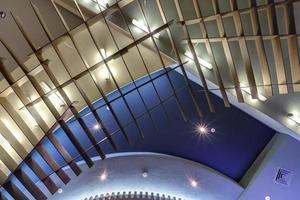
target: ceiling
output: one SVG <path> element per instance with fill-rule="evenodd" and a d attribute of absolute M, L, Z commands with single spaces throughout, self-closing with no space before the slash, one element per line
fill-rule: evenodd
<path fill-rule="evenodd" d="M 300 24 L 296 21 L 300 4 L 298 0 L 280 1 L 260 1 L 228 0 L 224 1 L 180 0 L 134 0 L 108 1 L 108 7 L 86 0 L 45 0 L 19 1 L 0 0 L 1 9 L 6 13 L 6 18 L 0 18 L 0 73 L 0 131 L 0 151 L 0 181 L 4 188 L 18 198 L 25 198 L 10 180 L 14 176 L 31 192 L 35 192 L 43 197 L 23 170 L 22 165 L 29 166 L 53 193 L 59 188 L 46 175 L 50 172 L 40 167 L 41 163 L 34 161 L 31 157 L 37 152 L 47 164 L 48 168 L 66 183 L 70 180 L 60 168 L 69 164 L 76 175 L 82 173 L 75 162 L 82 159 L 90 166 L 94 165 L 90 156 L 100 155 L 103 159 L 108 150 L 98 144 L 102 142 L 109 144 L 112 149 L 116 148 L 114 138 L 120 135 L 129 143 L 131 142 L 127 129 L 128 124 L 134 123 L 137 135 L 147 138 L 138 121 L 142 119 L 155 126 L 154 120 L 158 117 L 150 117 L 148 108 L 144 113 L 138 110 L 139 106 L 130 106 L 129 96 L 134 95 L 134 100 L 141 99 L 142 106 L 147 109 L 147 102 L 154 101 L 153 97 L 142 98 L 140 90 L 146 85 L 152 85 L 159 106 L 164 104 L 164 92 L 159 95 L 159 88 L 153 83 L 163 76 L 170 85 L 168 92 L 183 121 L 189 121 L 189 116 L 183 108 L 189 96 L 188 109 L 195 111 L 190 120 L 194 122 L 200 119 L 210 121 L 218 115 L 225 120 L 236 113 L 241 122 L 239 128 L 248 127 L 241 133 L 236 133 L 237 125 L 218 120 L 218 125 L 226 124 L 224 133 L 233 134 L 232 137 L 220 137 L 221 146 L 229 150 L 222 152 L 230 157 L 241 159 L 241 166 L 221 165 L 225 160 L 218 159 L 218 152 L 211 161 L 205 153 L 196 156 L 192 153 L 200 148 L 191 138 L 186 140 L 188 148 L 184 151 L 176 152 L 177 145 L 173 144 L 174 149 L 170 153 L 206 164 L 236 180 L 240 179 L 259 153 L 274 134 L 273 130 L 231 106 L 233 96 L 235 101 L 267 116 L 281 125 L 280 132 L 286 133 L 298 138 L 300 131 L 300 125 L 286 115 L 292 112 L 296 118 L 299 112 L 298 105 L 300 73 L 298 52 Z M 155 151 L 168 153 L 150 143 L 146 139 L 118 151 Z M 189 73 L 195 74 L 202 88 L 191 82 L 174 81 L 174 73 L 187 81 Z M 178 125 L 163 133 L 170 134 L 181 127 L 186 132 L 191 124 L 178 121 Z M 97 123 L 104 134 L 101 139 L 92 134 L 92 122 Z M 132 23 L 133 18 L 149 26 L 142 30 Z M 247 149 L 247 156 L 242 158 L 238 156 L 241 147 Z M 254 144 L 248 141 L 254 138 L 253 134 L 258 134 L 261 140 Z M 74 127 L 67 122 L 73 115 L 77 121 Z M 97 109 L 109 109 L 109 114 L 99 114 Z M 163 107 L 159 111 L 159 117 L 169 109 Z M 107 117 L 116 123 L 104 125 Z M 221 100 L 211 94 L 215 91 L 219 92 Z M 180 97 L 180 91 L 186 92 L 186 97 Z M 91 121 L 82 119 L 89 116 L 94 116 Z M 174 70 L 179 70 L 183 76 L 178 75 Z M 77 133 L 80 128 L 82 133 L 80 138 Z M 163 136 L 163 140 L 170 141 L 167 136 Z M 179 142 L 182 136 L 173 139 Z M 213 69 L 208 69 L 203 65 L 209 65 Z M 214 153 L 209 147 L 206 152 Z M 93 152 L 88 148 L 94 145 Z M 176 123 L 179 118 L 171 119 Z M 146 119 L 142 116 L 149 114 Z"/>

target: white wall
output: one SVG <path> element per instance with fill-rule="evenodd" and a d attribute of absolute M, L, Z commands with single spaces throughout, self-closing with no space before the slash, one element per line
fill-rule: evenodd
<path fill-rule="evenodd" d="M 241 194 L 240 200 L 264 200 L 266 196 L 270 196 L 272 200 L 300 200 L 300 148 L 299 141 L 287 135 L 283 134 L 277 134 L 270 143 L 268 152 L 264 155 L 262 161 L 258 166 L 256 165 L 252 166 L 256 169 L 250 169 L 248 174 L 244 177 L 241 183 L 245 184 L 246 188 L 242 195 Z M 275 178 L 278 168 L 282 168 L 294 171 L 290 186 L 285 186 L 275 183 Z M 246 180 L 250 180 L 249 182 Z"/>

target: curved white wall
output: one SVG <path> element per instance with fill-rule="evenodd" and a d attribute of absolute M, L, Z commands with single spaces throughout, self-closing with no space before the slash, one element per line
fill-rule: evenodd
<path fill-rule="evenodd" d="M 213 170 L 197 163 L 176 157 L 161 154 L 143 153 L 125 153 L 120 154 L 111 154 L 106 160 L 100 161 L 96 161 L 94 166 L 89 170 L 86 165 L 82 165 L 83 172 L 80 176 L 75 178 L 66 186 L 62 186 L 63 193 L 54 195 L 49 199 L 62 200 L 78 200 L 99 194 L 135 191 L 151 192 L 173 196 L 188 200 L 230 200 L 237 199 L 243 190 L 237 183 Z M 189 178 L 194 178 L 198 183 L 198 187 L 194 188 L 189 184 Z M 107 179 L 101 182 L 100 175 L 105 168 L 107 171 Z M 147 178 L 142 178 L 142 173 L 143 169 L 147 169 L 149 174 Z M 70 169 L 66 169 L 67 173 L 73 175 Z"/>

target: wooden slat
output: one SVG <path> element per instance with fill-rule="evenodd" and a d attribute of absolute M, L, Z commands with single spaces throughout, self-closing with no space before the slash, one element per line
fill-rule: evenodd
<path fill-rule="evenodd" d="M 181 102 L 180 101 L 174 85 L 174 84 L 171 79 L 169 73 L 166 73 L 166 77 L 171 87 L 172 91 L 172 96 L 173 94 L 175 98 L 174 98 L 178 107 L 182 117 L 184 121 L 187 121 L 187 118 Z M 160 51 L 156 42 L 154 38 L 155 33 L 153 31 L 152 34 L 150 36 L 151 41 L 155 48 L 155 50 L 159 58 L 159 60 L 162 66 L 164 71 L 166 72 L 168 71 L 165 64 Z M 146 23 L 146 25 L 149 33 L 150 32 L 151 34 L 151 30 L 149 24 L 149 23 L 142 5 L 141 5 L 140 1 L 137 1 L 137 2 L 143 18 Z M 167 27 L 168 29 L 168 26 Z"/>
<path fill-rule="evenodd" d="M 300 69 L 298 51 L 297 42 L 298 42 L 296 37 L 295 36 L 287 39 L 288 48 L 289 62 L 291 71 L 291 75 L 292 79 L 293 87 L 294 92 L 299 92 L 300 90 Z"/>
<path fill-rule="evenodd" d="M 43 200 L 47 199 L 46 195 L 42 192 L 28 176 L 27 174 L 20 169 L 14 173 L 15 175 L 18 179 L 31 194 L 35 199 L 39 200 Z"/>
<path fill-rule="evenodd" d="M 60 125 L 68 137 L 82 156 L 85 161 L 90 168 L 93 164 L 93 162 L 86 152 L 84 154 L 84 149 L 74 135 L 74 134 L 68 127 L 63 120 L 59 120 L 60 115 L 55 108 L 49 98 L 43 98 L 44 101 L 51 112 L 56 119 L 58 121 L 59 121 Z M 25 39 L 32 49 L 34 51 L 36 50 L 34 46 L 29 39 L 27 35 L 23 29 L 19 21 L 15 18 L 13 14 L 11 13 L 14 20 L 20 31 Z M 28 78 L 31 83 L 39 94 L 39 95 L 43 95 L 43 92 L 41 87 L 40 86 L 30 74 Z M 58 88 L 58 90 L 66 102 L 68 102 L 68 108 L 71 104 L 70 100 L 67 97 L 62 89 L 63 88 Z M 71 109 L 74 115 L 78 116 L 79 115 L 76 111 L 74 114 L 74 109 Z M 37 55 L 36 55 L 38 59 L 43 67 L 44 69 L 44 65 Z M 85 125 L 82 120 L 81 122 L 80 120 L 80 125 Z M 86 125 L 83 129 L 89 131 Z M 92 134 L 89 132 L 91 137 Z M 88 135 L 87 131 L 85 133 Z"/>
<path fill-rule="evenodd" d="M 201 112 L 200 106 L 197 101 L 196 93 L 193 88 L 191 84 L 185 69 L 184 70 L 184 65 L 180 57 L 179 51 L 176 45 L 174 37 L 171 32 L 169 27 L 168 26 L 167 31 L 168 37 L 172 46 L 172 47 L 175 52 L 177 59 L 178 60 L 181 67 L 180 67 L 185 79 L 186 83 L 187 83 L 189 92 L 192 98 L 193 103 L 196 109 L 199 116 L 202 117 L 203 117 L 202 110 Z M 164 10 L 163 9 L 160 0 L 156 0 L 156 3 L 158 7 L 160 14 L 161 17 L 163 21 L 163 23 L 166 23 L 167 21 Z"/>
<path fill-rule="evenodd" d="M 258 97 L 258 93 L 256 84 L 253 70 L 251 64 L 250 58 L 248 52 L 246 41 L 244 39 L 240 39 L 242 40 L 239 40 L 239 44 L 243 61 L 244 63 L 247 77 L 250 89 L 252 98 L 255 99 L 259 98 Z"/>
<path fill-rule="evenodd" d="M 30 158 L 27 161 L 26 159 L 26 163 L 35 173 L 44 184 L 48 190 L 49 190 L 51 194 L 54 194 L 59 188 L 51 178 L 50 176 L 49 178 L 44 170 L 34 159 Z"/>
<path fill-rule="evenodd" d="M 72 161 L 72 159 L 68 152 L 62 147 L 58 141 L 57 141 L 55 146 L 60 148 L 60 152 L 67 161 L 70 162 Z M 25 74 L 25 70 L 22 68 L 23 66 L 12 52 L 8 47 L 6 44 L 1 41 L 3 45 L 6 49 L 10 55 L 14 60 L 21 68 L 24 72 Z M 35 117 L 33 118 L 37 119 L 39 118 L 36 110 L 34 109 L 30 109 L 33 107 L 29 107 L 29 111 L 31 111 L 31 114 Z M 79 169 L 79 167 L 72 168 L 73 170 L 78 173 Z M 44 95 L 44 103 L 46 98 Z M 38 91 L 38 90 L 36 87 L 35 89 Z M 51 105 L 48 105 L 48 109 L 49 107 Z M 50 137 L 51 135 L 53 133 L 50 133 Z M 32 80 L 31 78 L 31 82 L 32 84 Z M 27 77 L 30 78 L 30 76 Z M 21 100 L 23 99 L 21 98 L 20 98 Z M 55 111 L 53 110 L 52 110 L 53 112 Z M 48 136 L 50 139 L 49 135 Z M 24 101 L 23 103 L 25 103 Z"/>
<path fill-rule="evenodd" d="M 25 195 L 14 183 L 10 182 L 9 182 L 3 186 L 8 193 L 16 200 L 28 200 L 30 199 L 26 196 Z"/>
<path fill-rule="evenodd" d="M 204 93 L 210 110 L 211 112 L 215 112 L 215 109 L 212 103 L 209 92 L 206 80 L 205 79 L 204 75 L 199 62 L 193 45 L 191 42 L 189 34 L 187 30 L 187 28 L 185 24 L 183 24 L 184 30 L 185 33 L 188 38 L 188 44 L 194 59 L 195 65 L 201 81 L 204 89 Z M 177 14 L 178 14 L 180 20 L 181 20 L 185 19 L 183 17 L 179 3 L 179 1 L 175 0 L 174 1 L 177 10 Z"/>
<path fill-rule="evenodd" d="M 229 99 L 228 99 L 221 75 L 219 71 L 219 69 L 216 62 L 215 56 L 213 53 L 209 37 L 208 38 L 208 33 L 205 22 L 204 24 L 203 22 L 203 26 L 205 34 L 208 40 L 207 41 L 205 44 L 208 54 L 211 59 L 212 63 L 211 63 L 213 67 L 213 71 L 217 80 L 224 103 L 225 107 L 230 107 Z M 201 17 L 202 16 L 199 3 L 197 0 L 193 0 L 193 4 L 196 12 L 197 17 Z M 221 34 L 221 38 L 225 33 L 225 32 L 221 21 L 217 22 L 219 30 L 220 31 L 219 34 Z M 218 12 L 218 7 L 217 2 L 213 2 L 215 3 L 215 11 Z M 197 60 L 197 56 L 195 52 L 196 58 Z M 220 17 L 219 16 L 219 20 L 221 20 Z"/>
<path fill-rule="evenodd" d="M 281 47 L 280 40 L 279 38 L 274 38 L 272 41 L 272 46 L 276 70 L 277 80 L 280 95 L 281 94 L 286 94 L 288 93 L 288 89 L 286 83 L 286 78 L 284 66 Z"/>
<path fill-rule="evenodd" d="M 258 59 L 261 71 L 264 87 L 264 92 L 267 98 L 273 95 L 272 86 L 270 85 L 272 85 L 269 68 L 268 62 L 267 60 L 264 46 L 263 41 L 260 37 L 259 39 L 255 40 L 256 49 L 258 57 Z"/>
<path fill-rule="evenodd" d="M 242 92 L 240 87 L 240 83 L 235 66 L 230 49 L 227 40 L 223 40 L 222 44 L 229 69 L 234 83 L 236 95 L 239 102 L 244 102 L 244 100 Z"/>

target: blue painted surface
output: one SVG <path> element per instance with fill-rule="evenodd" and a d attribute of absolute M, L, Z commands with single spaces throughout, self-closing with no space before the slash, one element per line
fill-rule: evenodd
<path fill-rule="evenodd" d="M 130 123 L 125 129 L 133 144 L 129 146 L 120 132 L 114 133 L 113 138 L 117 145 L 119 152 L 155 152 L 173 155 L 192 160 L 203 164 L 213 168 L 237 181 L 241 178 L 267 143 L 276 132 L 245 113 L 232 106 L 225 109 L 222 99 L 212 94 L 212 101 L 216 108 L 217 113 L 210 113 L 208 109 L 202 88 L 199 85 L 192 83 L 193 88 L 197 91 L 198 101 L 205 117 L 201 119 L 197 114 L 190 95 L 187 89 L 180 90 L 178 93 L 179 100 L 182 105 L 188 119 L 187 122 L 183 120 L 175 98 L 168 98 L 172 93 L 172 89 L 170 83 L 165 75 L 153 81 L 162 100 L 169 99 L 163 103 L 164 107 L 160 106 L 154 107 L 160 102 L 151 83 L 145 84 L 139 90 L 145 102 L 147 109 L 155 108 L 150 112 L 158 131 L 151 122 L 149 115 L 145 115 L 137 120 L 145 137 L 143 140 L 140 136 L 137 128 L 134 123 Z M 118 127 L 112 116 L 111 112 L 106 107 L 102 99 L 94 103 L 95 108 L 100 107 L 97 111 L 106 126 L 110 132 L 118 131 Z M 125 97 L 135 116 L 138 116 L 147 111 L 135 89 Z M 112 103 L 112 106 L 123 125 L 127 124 L 133 120 L 126 107 L 123 99 L 119 98 Z M 73 119 L 68 122 L 69 127 L 80 141 L 84 148 L 88 148 L 91 144 L 85 135 L 78 122 Z M 86 109 L 81 112 L 85 121 L 91 129 L 97 141 L 103 140 L 105 134 L 100 130 L 96 131 L 92 130 L 96 121 L 92 114 L 86 115 L 90 110 Z M 200 137 L 194 132 L 195 124 L 201 122 L 205 123 L 210 127 L 216 128 L 216 132 L 207 137 Z M 58 138 L 74 158 L 79 154 L 66 136 L 62 129 L 58 129 L 55 133 Z M 172 70 L 169 74 L 173 84 L 177 90 L 185 84 L 183 77 L 178 73 Z M 43 144 L 56 159 L 59 164 L 65 165 L 65 162 L 50 142 L 46 139 Z M 32 156 L 49 174 L 53 172 L 37 152 L 33 152 Z M 106 140 L 100 144 L 105 153 L 114 153 L 108 141 Z M 115 91 L 108 96 L 110 100 L 119 97 L 119 93 Z M 133 83 L 122 88 L 122 92 L 126 92 L 133 88 Z M 146 77 L 136 81 L 137 86 L 148 80 L 147 79 Z M 96 151 L 93 149 L 88 152 L 90 156 L 96 155 Z M 31 177 L 35 182 L 38 178 L 33 174 Z M 30 169 L 24 167 L 23 170 L 29 173 Z M 164 114 L 164 109 L 167 111 L 168 117 Z M 158 72 L 152 75 L 153 77 L 162 72 Z"/>

